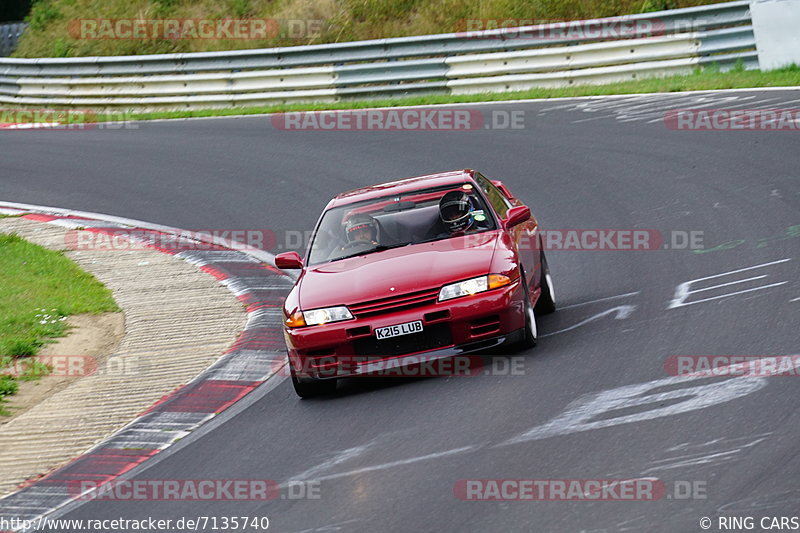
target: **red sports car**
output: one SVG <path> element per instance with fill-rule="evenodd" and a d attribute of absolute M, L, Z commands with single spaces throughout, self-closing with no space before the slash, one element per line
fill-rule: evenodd
<path fill-rule="evenodd" d="M 410 178 L 342 193 L 330 201 L 319 219 L 304 262 L 296 251 L 276 255 L 275 264 L 282 269 L 303 269 L 284 303 L 285 335 L 293 384 L 299 397 L 308 397 L 334 392 L 338 378 L 373 374 L 388 367 L 397 368 L 505 345 L 534 346 L 537 337 L 536 314 L 555 311 L 553 285 L 542 248 L 538 225 L 529 208 L 516 199 L 501 182 L 490 180 L 472 169 Z"/>

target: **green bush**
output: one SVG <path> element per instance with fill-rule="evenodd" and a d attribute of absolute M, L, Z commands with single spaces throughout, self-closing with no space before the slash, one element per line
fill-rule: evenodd
<path fill-rule="evenodd" d="M 18 389 L 18 385 L 16 379 L 12 376 L 5 374 L 0 374 L 0 398 L 11 395 L 16 393 Z"/>
<path fill-rule="evenodd" d="M 471 0 L 293 0 L 267 1 L 245 0 L 37 0 L 28 19 L 30 26 L 23 36 L 15 53 L 17 57 L 116 55 L 206 51 L 300 45 L 419 35 L 460 31 L 466 19 L 572 20 L 613 16 L 714 3 L 722 0 L 482 0 L 478 2 Z M 264 18 L 285 20 L 326 21 L 321 31 L 290 35 L 283 31 L 264 39 L 149 39 L 143 40 L 121 39 L 77 39 L 69 33 L 70 21 L 99 18 L 112 19 L 132 19 L 184 18 L 217 20 L 224 18 Z"/>
<path fill-rule="evenodd" d="M 25 32 L 32 32 L 44 31 L 48 26 L 56 21 L 61 17 L 61 13 L 55 5 L 55 0 L 37 0 L 33 5 L 30 13 L 26 20 L 30 27 Z"/>

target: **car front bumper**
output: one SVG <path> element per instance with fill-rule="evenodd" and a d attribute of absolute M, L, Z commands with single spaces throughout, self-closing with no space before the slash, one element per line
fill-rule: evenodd
<path fill-rule="evenodd" d="M 284 329 L 290 363 L 296 375 L 301 378 L 328 379 L 366 375 L 380 375 L 393 370 L 498 347 L 519 340 L 523 334 L 525 323 L 523 293 L 519 279 L 510 285 L 470 296 L 380 315 L 315 326 Z M 375 339 L 374 329 L 418 320 L 423 322 L 423 332 L 380 340 Z"/>

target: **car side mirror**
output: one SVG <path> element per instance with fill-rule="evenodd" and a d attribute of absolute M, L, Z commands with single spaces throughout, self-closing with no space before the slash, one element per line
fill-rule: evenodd
<path fill-rule="evenodd" d="M 275 266 L 280 269 L 290 270 L 293 269 L 303 269 L 303 263 L 298 253 L 294 251 L 284 252 L 275 256 Z"/>
<path fill-rule="evenodd" d="M 511 228 L 524 222 L 531 218 L 531 212 L 528 206 L 520 205 L 522 206 L 516 206 L 509 209 L 506 214 L 506 219 L 504 224 L 506 229 Z"/>

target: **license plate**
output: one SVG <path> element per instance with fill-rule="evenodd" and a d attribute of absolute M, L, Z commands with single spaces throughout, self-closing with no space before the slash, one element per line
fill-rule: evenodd
<path fill-rule="evenodd" d="M 415 321 L 411 322 L 389 326 L 375 329 L 375 335 L 377 339 L 384 339 L 404 335 L 421 332 L 423 329 L 422 321 Z"/>

